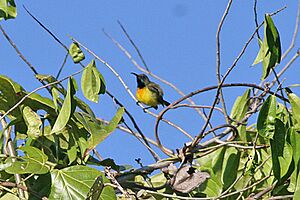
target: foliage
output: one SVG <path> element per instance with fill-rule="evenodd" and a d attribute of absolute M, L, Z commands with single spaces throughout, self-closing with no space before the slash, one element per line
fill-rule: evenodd
<path fill-rule="evenodd" d="M 1 135 L 1 159 L 0 170 L 1 180 L 0 184 L 3 189 L 0 193 L 1 199 L 17 199 L 21 197 L 32 199 L 40 199 L 44 197 L 51 199 L 120 199 L 134 196 L 139 199 L 151 199 L 209 198 L 246 199 L 256 195 L 255 199 L 277 196 L 300 198 L 300 98 L 287 87 L 285 91 L 278 85 L 280 93 L 270 91 L 279 77 L 275 76 L 276 80 L 264 88 L 251 84 L 243 84 L 248 88 L 242 95 L 237 97 L 228 116 L 223 109 L 224 115 L 228 120 L 226 124 L 205 133 L 206 128 L 196 137 L 204 138 L 212 132 L 217 132 L 207 143 L 195 144 L 196 139 L 177 151 L 177 154 L 169 153 L 156 136 L 156 146 L 170 157 L 148 166 L 133 170 L 131 166 L 120 166 L 111 158 L 101 160 L 90 152 L 98 153 L 95 148 L 124 123 L 126 131 L 133 132 L 125 122 L 124 113 L 137 125 L 133 118 L 113 96 L 116 104 L 120 105 L 112 119 L 108 122 L 99 119 L 85 101 L 79 98 L 76 93 L 79 89 L 76 81 L 72 75 L 64 79 L 58 80 L 51 75 L 36 74 L 36 77 L 49 92 L 49 96 L 42 96 L 35 92 L 29 92 L 9 77 L 0 74 L 0 106 L 2 130 Z M 253 65 L 262 62 L 263 70 L 261 79 L 265 80 L 281 61 L 281 47 L 279 33 L 270 14 L 266 14 L 264 21 L 264 39 L 259 41 L 260 49 Z M 100 103 L 99 96 L 106 94 L 112 96 L 106 89 L 106 83 L 96 64 L 94 58 L 81 72 L 81 89 L 85 98 L 91 102 Z M 14 0 L 0 0 L 0 19 L 16 18 L 16 6 Z M 77 65 L 86 58 L 79 42 L 73 42 L 67 52 Z M 144 143 L 148 150 L 151 148 L 141 131 L 137 129 Z M 194 91 L 190 96 L 214 89 L 209 87 L 204 90 Z M 219 91 L 226 85 L 222 83 L 215 87 Z M 185 97 L 170 106 L 175 106 L 189 96 Z M 162 171 L 150 176 L 152 172 L 159 169 Z M 66 87 L 61 83 L 65 80 L 69 80 Z M 250 118 L 257 123 L 250 124 Z M 160 120 L 157 116 L 157 125 Z M 257 92 L 250 89 L 256 88 Z"/>

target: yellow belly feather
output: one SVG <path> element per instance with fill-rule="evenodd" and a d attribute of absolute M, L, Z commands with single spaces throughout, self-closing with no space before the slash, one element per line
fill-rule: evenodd
<path fill-rule="evenodd" d="M 137 100 L 140 102 L 149 106 L 157 106 L 158 102 L 156 94 L 152 92 L 146 87 L 142 88 L 138 88 L 136 94 Z"/>

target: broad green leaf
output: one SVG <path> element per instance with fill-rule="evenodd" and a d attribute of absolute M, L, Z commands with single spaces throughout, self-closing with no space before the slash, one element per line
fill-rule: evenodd
<path fill-rule="evenodd" d="M 290 164 L 291 164 L 293 156 L 293 151 L 292 147 L 286 140 L 286 133 L 287 131 L 283 123 L 283 122 L 278 119 L 276 119 L 275 131 L 273 139 L 270 140 L 272 157 L 273 166 L 273 170 L 275 178 L 279 180 L 288 172 Z"/>
<path fill-rule="evenodd" d="M 276 109 L 276 97 L 272 95 L 270 95 L 263 104 L 259 113 L 257 122 L 257 126 L 258 132 L 262 137 L 269 138 L 269 139 L 273 138 L 274 133 L 275 129 Z"/>
<path fill-rule="evenodd" d="M 0 22 L 3 19 L 7 20 L 8 19 L 15 18 L 17 15 L 17 10 L 16 5 L 14 1 L 15 0 L 0 0 Z"/>
<path fill-rule="evenodd" d="M 242 120 L 249 108 L 249 107 L 250 89 L 248 89 L 242 96 L 238 96 L 232 108 L 230 116 L 233 119 L 238 121 Z"/>
<path fill-rule="evenodd" d="M 84 96 L 89 100 L 97 103 L 99 98 L 99 94 L 101 93 L 101 94 L 105 93 L 105 82 L 102 76 L 96 67 L 95 60 L 92 60 L 84 70 L 81 79 L 81 85 Z"/>
<path fill-rule="evenodd" d="M 76 160 L 77 154 L 77 147 L 76 146 L 72 146 L 67 152 L 67 153 L 69 160 L 69 165 L 74 161 Z"/>
<path fill-rule="evenodd" d="M 80 149 L 81 154 L 81 158 L 83 158 L 85 153 L 88 146 L 88 142 L 82 137 L 80 137 L 78 141 L 78 145 Z"/>
<path fill-rule="evenodd" d="M 268 15 L 265 15 L 265 22 L 267 26 L 266 31 L 267 41 L 269 48 L 270 46 L 270 50 L 272 53 L 273 56 L 274 54 L 275 63 L 280 63 L 281 59 L 281 46 L 279 34 L 277 28 L 276 28 L 272 19 L 270 15 L 266 14 Z"/>
<path fill-rule="evenodd" d="M 2 112 L 4 113 L 12 107 L 24 96 L 24 92 L 25 90 L 18 84 L 11 79 L 3 75 L 0 75 L 0 112 Z M 8 116 L 12 119 L 16 118 L 20 118 L 20 116 L 22 116 L 19 106 L 18 108 L 14 109 Z"/>
<path fill-rule="evenodd" d="M 84 54 L 80 48 L 78 44 L 78 43 L 73 42 L 70 46 L 69 49 L 69 53 L 71 56 L 74 62 L 74 63 L 78 63 L 83 60 L 85 59 L 85 55 Z"/>
<path fill-rule="evenodd" d="M 216 151 L 215 152 L 213 156 L 212 157 L 212 167 L 214 174 L 220 177 L 222 176 L 222 168 L 224 160 L 224 156 L 226 151 L 226 147 L 222 147 L 224 148 L 221 148 Z"/>
<path fill-rule="evenodd" d="M 281 104 L 283 103 L 278 103 L 277 106 L 276 114 L 276 118 L 280 119 L 280 120 L 286 124 L 287 123 L 288 123 L 290 115 L 287 110 L 285 106 L 286 105 Z"/>
<path fill-rule="evenodd" d="M 264 38 L 263 42 L 259 40 L 260 48 L 260 50 L 253 64 L 253 65 L 257 64 L 261 62 L 263 63 L 263 73 L 261 79 L 265 79 L 270 73 L 272 68 L 278 63 L 280 63 L 281 59 L 281 46 L 279 34 L 277 28 L 276 28 L 272 19 L 270 15 L 266 14 L 268 15 L 265 15 L 264 28 Z"/>
<path fill-rule="evenodd" d="M 120 108 L 119 108 L 116 114 L 107 126 L 106 126 L 97 132 L 95 133 L 91 133 L 91 136 L 88 142 L 89 144 L 89 149 L 93 149 L 94 148 L 99 144 L 107 137 L 113 132 L 118 125 L 122 119 L 123 114 L 125 111 L 126 110 L 122 107 Z"/>
<path fill-rule="evenodd" d="M 60 170 L 56 169 L 51 172 L 51 177 L 52 181 L 51 190 L 49 197 L 49 199 L 62 199 L 66 200 L 81 199 L 86 199 L 89 191 L 97 177 L 102 175 L 103 183 L 108 183 L 109 182 L 102 172 L 99 171 L 90 167 L 77 165 L 78 166 L 73 166 L 66 168 Z M 100 200 L 115 200 L 116 196 L 113 188 L 109 186 L 103 188 L 103 190 L 100 196 Z"/>
<path fill-rule="evenodd" d="M 281 177 L 285 176 L 286 175 L 288 171 L 293 158 L 293 150 L 291 145 L 287 142 L 286 141 L 283 151 L 283 155 L 278 157 L 278 158 L 280 165 L 280 173 Z"/>
<path fill-rule="evenodd" d="M 68 84 L 68 90 L 64 101 L 61 109 L 58 116 L 56 121 L 52 129 L 51 134 L 60 132 L 61 131 L 62 131 L 68 122 L 71 116 L 75 109 L 75 103 L 74 98 L 75 90 L 72 79 L 70 77 Z"/>
<path fill-rule="evenodd" d="M 42 124 L 42 122 L 38 114 L 31 109 L 30 107 L 26 106 L 25 106 L 23 110 L 23 117 L 27 126 L 27 135 L 31 138 L 35 139 L 41 136 L 42 134 L 42 132 L 40 128 Z"/>
<path fill-rule="evenodd" d="M 222 179 L 224 184 L 223 187 L 224 190 L 228 188 L 235 180 L 237 176 L 238 169 L 240 161 L 240 152 L 234 148 L 227 148 L 226 151 L 224 158 L 223 166 L 222 171 Z"/>
<path fill-rule="evenodd" d="M 100 80 L 101 84 L 100 85 L 100 89 L 99 94 L 105 94 L 106 90 L 106 83 L 104 78 L 100 72 L 99 72 L 97 68 L 93 68 L 95 74 L 98 74 L 98 76 Z"/>
<path fill-rule="evenodd" d="M 294 125 L 297 131 L 299 131 L 300 129 L 300 98 L 296 95 L 293 93 L 289 92 L 287 93 L 288 97 L 288 98 L 290 102 L 290 104 L 292 108 L 292 113 L 295 125 L 294 123 Z"/>
<path fill-rule="evenodd" d="M 300 134 L 293 128 L 295 127 L 290 127 L 288 131 L 289 132 L 290 140 L 291 145 L 293 150 L 293 158 L 295 163 L 295 167 L 296 165 L 297 167 L 300 160 Z"/>
<path fill-rule="evenodd" d="M 25 154 L 23 157 L 13 162 L 12 158 L 8 158 L 8 163 L 12 163 L 12 165 L 4 170 L 8 173 L 15 174 L 25 174 L 29 173 L 36 174 L 44 174 L 48 172 L 49 168 L 46 164 L 48 157 L 40 150 L 34 147 L 30 146 L 23 146 L 19 148 L 19 149 L 23 151 Z"/>
<path fill-rule="evenodd" d="M 215 175 L 211 170 L 209 173 L 210 174 L 210 178 L 203 184 L 201 184 L 197 190 L 197 192 L 199 192 L 203 193 L 207 195 L 207 197 L 216 197 L 220 195 L 221 194 L 223 185 L 219 176 Z"/>
<path fill-rule="evenodd" d="M 258 63 L 262 62 L 268 51 L 268 47 L 267 42 L 266 40 L 262 41 L 260 41 L 262 40 L 258 38 L 258 41 L 260 48 L 259 52 L 255 60 L 252 65 L 252 66 L 258 64 Z"/>
<path fill-rule="evenodd" d="M 245 115 L 249 108 L 250 89 L 248 89 L 242 96 L 238 96 L 232 108 L 231 113 L 231 118 L 236 121 L 241 122 L 241 121 L 245 116 Z M 246 124 L 243 124 L 238 127 L 238 132 L 240 137 L 242 141 L 247 141 L 246 136 Z M 234 121 L 233 124 L 236 124 Z"/>

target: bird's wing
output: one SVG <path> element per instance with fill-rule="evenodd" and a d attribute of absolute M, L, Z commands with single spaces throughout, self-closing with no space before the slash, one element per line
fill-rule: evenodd
<path fill-rule="evenodd" d="M 152 82 L 147 85 L 149 90 L 156 93 L 157 94 L 162 97 L 163 97 L 164 93 L 163 95 L 163 91 L 158 84 Z"/>

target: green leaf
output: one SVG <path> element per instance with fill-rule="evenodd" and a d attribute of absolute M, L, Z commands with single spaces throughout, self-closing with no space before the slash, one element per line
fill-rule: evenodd
<path fill-rule="evenodd" d="M 260 41 L 262 40 L 258 38 L 258 41 L 260 48 L 259 52 L 255 60 L 252 65 L 252 66 L 257 64 L 261 62 L 262 62 L 268 51 L 268 46 L 266 40 L 262 41 Z"/>
<path fill-rule="evenodd" d="M 74 62 L 74 63 L 78 63 L 83 60 L 85 59 L 85 55 L 84 54 L 80 48 L 78 44 L 78 43 L 73 42 L 70 46 L 69 50 L 69 54 L 70 54 Z"/>
<path fill-rule="evenodd" d="M 52 95 L 53 99 L 54 107 L 55 105 L 55 109 L 58 113 L 59 109 L 59 104 L 58 104 L 60 97 L 59 92 L 54 86 L 51 90 Z"/>
<path fill-rule="evenodd" d="M 287 92 L 288 98 L 290 102 L 290 104 L 292 108 L 292 113 L 295 125 L 294 123 L 294 125 L 297 131 L 300 131 L 300 98 L 296 95 L 293 93 L 288 92 L 288 94 Z"/>
<path fill-rule="evenodd" d="M 88 142 L 82 137 L 80 137 L 78 141 L 78 145 L 80 149 L 81 154 L 81 158 L 83 158 L 85 153 L 88 146 Z"/>
<path fill-rule="evenodd" d="M 67 152 L 67 153 L 69 160 L 69 165 L 74 161 L 76 160 L 77 156 L 77 147 L 76 146 L 72 146 Z"/>
<path fill-rule="evenodd" d="M 93 149 L 94 148 L 99 144 L 107 137 L 113 132 L 118 125 L 122 119 L 123 113 L 124 115 L 125 110 L 122 106 L 121 108 L 119 108 L 116 114 L 113 118 L 108 125 L 103 128 L 96 133 L 91 133 L 91 136 L 88 142 L 89 144 L 89 149 Z"/>
<path fill-rule="evenodd" d="M 17 16 L 17 12 L 16 5 L 14 1 L 15 0 L 0 0 L 0 21 L 4 18 L 5 20 L 9 19 L 14 18 Z"/>
<path fill-rule="evenodd" d="M 224 182 L 223 188 L 224 190 L 228 188 L 235 180 L 237 176 L 238 169 L 240 161 L 240 152 L 234 148 L 227 148 L 226 151 L 224 159 L 222 172 L 223 184 Z"/>
<path fill-rule="evenodd" d="M 17 174 L 25 174 L 29 173 L 36 174 L 44 174 L 48 172 L 49 168 L 46 164 L 48 157 L 40 150 L 34 147 L 30 146 L 23 146 L 19 148 L 20 150 L 24 151 L 25 155 L 21 158 L 13 162 L 13 158 L 9 158 L 7 162 L 12 164 L 12 165 L 4 170 L 8 173 Z"/>
<path fill-rule="evenodd" d="M 226 151 L 226 147 L 222 147 L 224 148 L 221 148 L 216 151 L 212 157 L 212 167 L 214 174 L 220 177 L 222 176 L 222 168 L 224 160 L 224 156 Z"/>
<path fill-rule="evenodd" d="M 24 92 L 25 90 L 18 84 L 11 79 L 3 75 L 0 75 L 0 112 L 2 112 L 4 113 L 12 107 L 21 99 L 24 94 Z M 19 107 L 15 109 L 8 115 L 11 119 L 15 118 L 18 118 L 23 115 L 20 113 L 20 108 Z"/>
<path fill-rule="evenodd" d="M 88 193 L 94 182 L 98 176 L 102 176 L 103 182 L 105 183 L 109 183 L 109 180 L 105 177 L 103 173 L 95 169 L 85 166 L 76 165 L 78 166 L 73 166 L 66 168 L 60 170 L 56 169 L 51 172 L 51 177 L 52 181 L 51 190 L 49 197 L 49 199 L 62 199 L 66 200 L 81 199 L 86 199 Z M 103 188 L 103 190 L 100 196 L 100 200 L 115 200 L 116 196 L 113 188 L 109 186 Z"/>
<path fill-rule="evenodd" d="M 290 141 L 294 154 L 293 152 L 293 157 L 295 164 L 295 166 L 298 166 L 300 159 L 300 134 L 293 128 L 295 127 L 290 127 L 288 131 L 290 136 Z"/>
<path fill-rule="evenodd" d="M 54 125 L 52 129 L 51 134 L 60 132 L 61 131 L 62 131 L 68 122 L 71 116 L 75 109 L 75 104 L 74 98 L 75 90 L 72 79 L 70 77 L 68 84 L 68 89 L 67 94 L 66 96 L 60 112 Z"/>
<path fill-rule="evenodd" d="M 223 185 L 219 176 L 215 175 L 211 170 L 209 173 L 210 174 L 210 178 L 203 184 L 201 184 L 197 190 L 197 192 L 199 192 L 203 193 L 207 195 L 207 197 L 216 197 L 220 195 L 221 194 Z"/>
<path fill-rule="evenodd" d="M 265 15 L 264 28 L 264 38 L 263 43 L 260 39 L 259 42 L 260 46 L 260 50 L 253 64 L 253 65 L 257 64 L 261 62 L 263 63 L 263 73 L 261 79 L 265 79 L 270 73 L 272 68 L 278 63 L 280 63 L 281 59 L 281 46 L 279 34 L 277 28 L 276 28 L 272 19 L 270 15 Z"/>
<path fill-rule="evenodd" d="M 287 173 L 293 157 L 293 151 L 292 147 L 286 140 L 286 129 L 282 121 L 278 119 L 276 119 L 275 131 L 273 139 L 270 140 L 272 157 L 273 166 L 273 170 L 275 178 L 279 180 Z"/>
<path fill-rule="evenodd" d="M 249 102 L 250 94 L 250 89 L 248 89 L 242 96 L 238 96 L 232 108 L 230 117 L 235 121 L 241 122 L 241 121 L 245 116 L 246 113 L 249 109 L 250 100 Z M 238 132 L 240 137 L 242 141 L 247 141 L 246 134 L 246 124 L 243 124 L 238 127 Z M 234 121 L 233 124 L 236 124 Z"/>
<path fill-rule="evenodd" d="M 241 96 L 238 96 L 232 108 L 230 116 L 233 119 L 239 121 L 243 119 L 245 115 L 249 108 L 249 107 L 250 89 L 247 89 L 245 93 Z"/>
<path fill-rule="evenodd" d="M 101 94 L 105 93 L 105 82 L 102 76 L 96 67 L 95 60 L 92 60 L 84 70 L 81 79 L 81 85 L 84 96 L 89 100 L 97 103 L 99 98 L 99 96 L 98 96 L 101 92 Z"/>
<path fill-rule="evenodd" d="M 33 111 L 30 107 L 26 106 L 25 106 L 23 110 L 23 117 L 25 122 L 27 126 L 27 135 L 31 138 L 35 139 L 41 136 L 42 134 L 40 127 L 41 127 L 42 123 L 42 122 L 38 114 Z"/>
<path fill-rule="evenodd" d="M 263 104 L 259 113 L 257 122 L 257 126 L 258 132 L 262 137 L 269 138 L 269 139 L 273 138 L 274 133 L 275 129 L 276 108 L 276 97 L 272 95 L 270 95 Z"/>
<path fill-rule="evenodd" d="M 270 48 L 270 50 L 274 56 L 275 61 L 276 63 L 280 63 L 281 59 L 281 46 L 279 34 L 277 28 L 276 28 L 272 19 L 270 15 L 266 14 L 268 15 L 265 15 L 265 21 L 267 26 L 266 29 L 266 37 L 268 45 Z"/>

